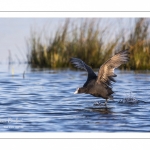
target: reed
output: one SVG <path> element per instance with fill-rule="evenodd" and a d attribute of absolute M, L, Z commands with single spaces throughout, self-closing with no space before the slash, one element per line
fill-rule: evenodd
<path fill-rule="evenodd" d="M 45 44 L 41 33 L 37 34 L 32 31 L 30 39 L 28 42 L 29 50 L 28 57 L 28 61 L 32 67 L 47 68 L 62 68 L 71 67 L 69 61 L 70 57 L 77 57 L 83 60 L 93 68 L 97 68 L 101 65 L 110 57 L 115 53 L 115 50 L 119 50 L 120 46 L 122 50 L 126 47 L 130 47 L 130 62 L 127 64 L 122 66 L 121 68 L 124 69 L 141 70 L 150 69 L 150 38 L 148 35 L 148 28 L 149 26 L 148 19 L 140 18 L 136 20 L 134 28 L 129 35 L 126 40 L 119 40 L 124 39 L 124 35 L 121 33 L 114 38 L 105 40 L 107 35 L 109 37 L 108 32 L 110 28 L 109 26 L 102 28 L 100 25 L 100 19 L 85 19 L 79 23 L 71 22 L 68 18 L 64 24 L 59 26 L 56 31 L 53 38 L 51 36 L 45 40 Z"/>
<path fill-rule="evenodd" d="M 150 44 L 149 27 L 149 19 L 141 18 L 137 19 L 135 19 L 135 25 L 133 29 L 129 35 L 129 36 L 125 42 L 123 43 L 126 43 L 121 45 L 124 47 L 126 45 L 128 45 L 130 48 L 130 62 L 123 68 L 130 70 L 150 70 Z"/>

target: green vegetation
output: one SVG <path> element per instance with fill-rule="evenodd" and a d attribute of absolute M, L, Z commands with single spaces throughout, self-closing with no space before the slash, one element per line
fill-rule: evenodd
<path fill-rule="evenodd" d="M 133 30 L 131 30 L 128 37 L 125 37 L 124 33 L 120 32 L 115 38 L 107 38 L 110 36 L 109 31 L 109 26 L 105 26 L 105 28 L 100 28 L 100 19 L 85 19 L 79 23 L 72 22 L 67 19 L 63 25 L 60 25 L 54 34 L 54 37 L 50 36 L 49 38 L 42 38 L 46 36 L 39 33 L 39 35 L 32 31 L 31 34 L 31 38 L 29 39 L 28 46 L 29 50 L 28 57 L 28 61 L 32 67 L 47 68 L 63 68 L 71 66 L 69 62 L 70 57 L 77 57 L 83 60 L 93 68 L 98 68 L 110 57 L 116 52 L 114 51 L 119 51 L 125 48 L 130 47 L 130 62 L 127 64 L 120 67 L 123 69 L 141 70 L 150 69 L 150 44 L 149 29 L 148 31 L 149 24 L 148 19 L 138 18 L 140 19 L 135 19 L 135 24 Z"/>

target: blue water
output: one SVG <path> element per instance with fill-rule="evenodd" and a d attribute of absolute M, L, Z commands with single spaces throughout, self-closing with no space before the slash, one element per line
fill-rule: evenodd
<path fill-rule="evenodd" d="M 25 66 L 20 65 L 15 67 L 11 65 L 9 69 L 7 65 L 1 65 L 0 78 L 0 131 L 3 132 L 70 132 L 150 132 L 150 126 L 150 72 L 142 72 L 124 71 L 116 70 L 117 75 L 116 80 L 117 82 L 113 85 L 114 95 L 114 100 L 110 100 L 107 107 L 95 106 L 94 103 L 99 102 L 103 103 L 106 101 L 101 98 L 97 98 L 90 95 L 82 94 L 73 94 L 78 87 L 82 86 L 86 79 L 86 72 L 83 71 L 66 69 L 62 70 L 41 70 L 28 68 L 27 70 Z M 120 103 L 119 101 L 125 98 L 131 91 L 132 94 L 139 103 Z M 23 79 L 23 73 L 25 69 L 25 74 Z M 98 70 L 95 70 L 96 73 Z"/>

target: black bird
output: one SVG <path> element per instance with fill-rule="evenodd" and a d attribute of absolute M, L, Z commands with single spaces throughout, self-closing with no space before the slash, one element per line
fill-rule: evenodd
<path fill-rule="evenodd" d="M 118 76 L 115 74 L 114 73 L 114 69 L 118 67 L 122 64 L 124 64 L 128 62 L 129 60 L 128 53 L 129 55 L 128 48 L 127 50 L 123 50 L 117 53 L 112 57 L 105 62 L 100 68 L 97 76 L 92 69 L 84 62 L 81 59 L 77 58 L 72 58 L 70 59 L 71 63 L 75 65 L 77 68 L 86 70 L 88 74 L 87 80 L 84 85 L 76 90 L 74 94 L 79 94 L 81 93 L 90 94 L 96 97 L 101 97 L 105 99 L 106 99 L 105 104 L 106 106 L 108 98 L 109 99 L 111 99 L 113 98 L 112 94 L 114 93 L 112 90 L 112 86 L 111 86 L 112 81 L 115 82 L 114 77 Z"/>

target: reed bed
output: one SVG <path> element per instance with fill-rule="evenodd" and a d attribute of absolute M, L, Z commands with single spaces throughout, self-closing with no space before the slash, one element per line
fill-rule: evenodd
<path fill-rule="evenodd" d="M 53 38 L 51 35 L 47 38 L 44 39 L 43 33 L 38 34 L 34 31 L 31 32 L 31 36 L 28 42 L 28 46 L 29 50 L 27 55 L 28 61 L 31 65 L 31 67 L 46 68 L 64 68 L 71 67 L 69 60 L 72 57 L 77 57 L 83 60 L 93 68 L 97 68 L 101 65 L 117 51 L 129 47 L 130 51 L 130 61 L 128 64 L 121 66 L 121 69 L 134 70 L 143 70 L 150 69 L 150 45 L 149 28 L 148 30 L 149 24 L 149 19 L 139 18 L 135 20 L 135 24 L 133 30 L 131 30 L 129 36 L 125 38 L 125 34 L 121 33 L 112 38 L 107 38 L 110 36 L 109 33 L 110 27 L 106 25 L 103 29 L 100 25 L 100 19 L 85 19 L 79 23 L 71 22 L 68 18 L 64 24 L 59 26 L 55 32 Z"/>

